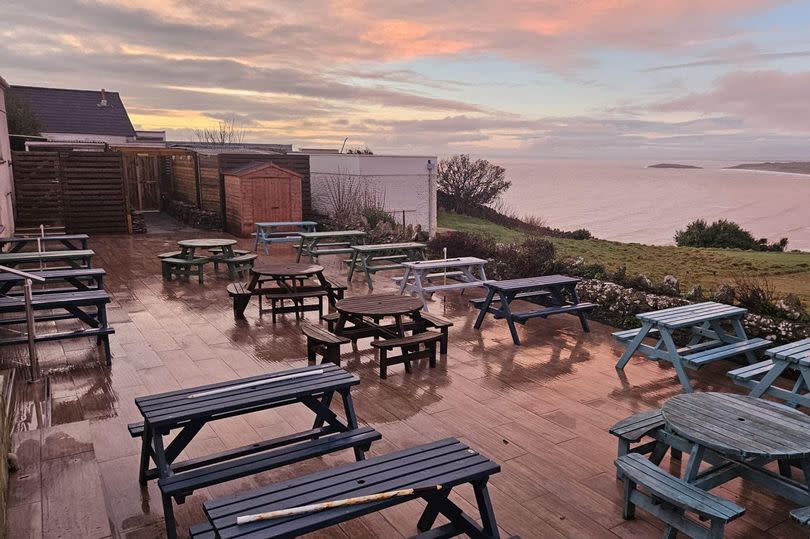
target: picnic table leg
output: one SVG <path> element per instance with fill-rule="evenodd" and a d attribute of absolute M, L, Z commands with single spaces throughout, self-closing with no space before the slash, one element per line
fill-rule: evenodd
<path fill-rule="evenodd" d="M 630 359 L 639 347 L 649 332 L 652 328 L 652 324 L 649 322 L 643 322 L 642 328 L 640 329 L 638 334 L 626 345 L 626 348 L 615 366 L 616 369 L 623 370 Z"/>
<path fill-rule="evenodd" d="M 349 263 L 349 267 L 347 277 L 347 282 L 350 283 L 352 279 L 355 269 L 359 252 L 355 250 L 352 254 L 352 256 Z"/>
<path fill-rule="evenodd" d="M 370 270 L 370 264 L 373 259 L 373 255 L 369 254 L 369 255 L 365 257 L 363 263 L 363 267 L 369 289 L 369 290 L 373 291 L 373 282 Z"/>
<path fill-rule="evenodd" d="M 584 332 L 590 332 L 589 323 L 583 311 L 577 311 L 577 316 L 580 318 L 581 326 Z M 576 283 L 570 287 L 570 292 L 574 303 L 579 305 L 580 301 L 579 295 L 576 290 Z"/>
<path fill-rule="evenodd" d="M 347 430 L 353 430 L 358 428 L 358 424 L 352 398 L 350 392 L 350 388 L 346 388 L 340 391 L 344 408 L 344 413 L 347 423 Z M 365 450 L 370 449 L 370 447 L 356 447 L 353 449 L 356 461 L 361 461 L 365 459 Z"/>
<path fill-rule="evenodd" d="M 491 304 L 495 294 L 495 289 L 491 288 L 488 288 L 488 292 L 485 300 L 483 304 L 481 305 L 479 314 L 474 325 L 475 330 L 480 328 L 485 317 Z"/>
<path fill-rule="evenodd" d="M 499 292 L 500 302 L 500 308 L 507 322 L 514 344 L 519 346 L 521 343 L 516 328 L 510 306 L 513 296 L 512 294 L 507 294 L 501 291 Z"/>
<path fill-rule="evenodd" d="M 142 444 L 139 469 L 139 483 L 144 487 L 147 483 L 147 474 L 152 453 L 152 449 L 153 429 L 148 421 L 144 421 L 144 430 L 142 436 Z"/>
<path fill-rule="evenodd" d="M 421 271 L 414 271 L 414 283 L 412 289 L 412 293 L 415 293 L 421 300 L 423 305 L 423 309 L 427 312 L 429 312 L 426 295 L 423 289 L 422 285 L 422 281 L 423 275 Z"/>
<path fill-rule="evenodd" d="M 328 408 L 330 405 L 334 395 L 334 391 L 329 391 L 324 394 L 321 403 L 324 406 Z M 317 414 L 313 424 L 313 429 L 318 429 L 322 427 L 325 421 L 325 419 L 322 414 Z"/>
<path fill-rule="evenodd" d="M 784 372 L 788 365 L 786 361 L 774 359 L 772 368 L 768 371 L 752 390 L 750 396 L 759 398 L 763 396 L 780 375 Z"/>
<path fill-rule="evenodd" d="M 661 337 L 664 342 L 670 362 L 672 363 L 676 371 L 679 380 L 684 388 L 685 393 L 692 393 L 693 391 L 692 387 L 681 358 L 678 352 L 672 336 L 667 328 L 662 327 L 660 330 Z"/>
<path fill-rule="evenodd" d="M 168 463 L 167 463 L 163 445 L 162 434 L 155 431 L 153 437 L 154 451 L 154 455 L 158 471 L 159 477 L 170 477 L 171 471 Z M 177 539 L 176 522 L 173 511 L 172 496 L 161 496 L 164 513 L 164 517 L 166 528 L 166 534 L 169 539 Z"/>
<path fill-rule="evenodd" d="M 400 283 L 399 292 L 401 296 L 407 287 L 407 283 L 411 272 L 411 267 L 404 267 L 404 273 L 402 277 L 402 281 Z M 414 272 L 416 277 L 418 274 L 418 272 Z"/>
<path fill-rule="evenodd" d="M 499 535 L 496 519 L 487 487 L 487 479 L 473 483 L 473 487 L 481 518 L 484 536 L 497 538 Z"/>
<path fill-rule="evenodd" d="M 424 532 L 431 529 L 434 524 L 436 519 L 440 513 L 440 506 L 449 496 L 451 489 L 447 489 L 433 495 L 424 497 L 427 504 L 417 524 L 417 529 L 422 532 Z"/>
<path fill-rule="evenodd" d="M 735 336 L 742 340 L 747 340 L 747 335 L 740 319 L 734 319 L 730 321 L 735 334 Z M 757 358 L 754 351 L 749 350 L 744 353 L 750 365 L 757 362 Z"/>
<path fill-rule="evenodd" d="M 254 252 L 258 252 L 258 247 L 260 235 L 262 234 L 262 230 L 260 226 L 257 226 L 256 231 L 256 235 L 254 245 Z"/>
<path fill-rule="evenodd" d="M 304 251 L 306 242 L 304 237 L 302 237 L 300 243 L 298 247 L 298 251 L 296 259 L 296 263 L 299 263 L 301 259 L 303 251 Z"/>

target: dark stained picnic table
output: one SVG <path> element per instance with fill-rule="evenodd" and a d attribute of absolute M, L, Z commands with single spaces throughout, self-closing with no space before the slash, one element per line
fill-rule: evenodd
<path fill-rule="evenodd" d="M 357 421 L 350 392 L 351 387 L 360 383 L 357 377 L 330 363 L 316 366 L 271 373 L 203 386 L 136 398 L 135 403 L 144 418 L 139 478 L 142 485 L 149 479 L 158 478 L 164 482 L 177 473 L 206 467 L 212 464 L 262 451 L 357 428 Z M 178 456 L 208 422 L 267 409 L 296 404 L 301 403 L 315 414 L 313 429 L 232 450 L 225 453 L 175 463 Z M 164 513 L 169 536 L 175 536 L 175 526 L 171 498 L 164 497 Z M 336 392 L 342 399 L 345 422 L 328 408 Z M 177 429 L 181 430 L 168 445 L 164 446 L 164 437 Z M 273 379 L 296 374 L 303 377 L 273 382 Z M 363 451 L 355 447 L 355 454 L 359 460 L 363 458 Z M 156 468 L 150 469 L 150 460 L 155 463 Z M 307 372 L 321 370 L 321 374 Z"/>
<path fill-rule="evenodd" d="M 294 296 L 291 300 L 298 307 L 299 311 L 321 309 L 320 305 L 304 305 L 304 296 L 311 293 L 314 298 L 320 293 L 326 292 L 329 303 L 334 306 L 337 298 L 334 291 L 323 273 L 323 266 L 310 263 L 279 263 L 275 264 L 265 264 L 251 269 L 251 279 L 248 284 L 248 290 L 252 292 L 264 290 L 266 283 L 274 283 L 276 291 Z M 259 293 L 259 309 L 262 310 L 262 300 L 263 294 Z M 282 313 L 286 309 L 282 302 Z M 308 280 L 309 284 L 305 284 Z"/>
<path fill-rule="evenodd" d="M 810 416 L 781 404 L 742 395 L 706 392 L 677 395 L 664 404 L 662 411 L 666 431 L 693 444 L 683 479 L 705 490 L 709 490 L 739 477 L 801 505 L 810 505 Z M 795 463 L 805 470 L 804 481 L 790 480 L 790 463 Z M 775 461 L 779 462 L 781 475 L 769 470 L 766 465 Z M 711 465 L 701 471 L 700 466 L 704 460 Z"/>
<path fill-rule="evenodd" d="M 0 265 L 4 265 L 8 267 L 15 267 L 26 265 L 38 264 L 41 266 L 54 262 L 62 262 L 73 268 L 90 268 L 92 264 L 92 258 L 96 253 L 92 250 L 85 250 L 80 250 L 47 251 L 43 252 L 24 252 L 0 253 Z"/>
<path fill-rule="evenodd" d="M 576 288 L 579 278 L 562 275 L 549 275 L 543 276 L 486 282 L 482 284 L 489 290 L 484 300 L 473 300 L 473 304 L 481 310 L 473 327 L 479 330 L 486 316 L 490 312 L 497 319 L 506 319 L 514 344 L 521 345 L 516 329 L 515 323 L 523 324 L 529 319 L 537 317 L 545 318 L 554 314 L 573 313 L 579 317 L 583 331 L 588 332 L 589 327 L 585 312 L 597 306 L 594 304 L 580 302 Z M 525 301 L 539 305 L 539 309 L 515 312 L 511 309 L 511 303 L 515 300 Z M 499 303 L 497 308 L 493 303 Z"/>
<path fill-rule="evenodd" d="M 7 252 L 20 252 L 30 245 L 36 247 L 43 246 L 47 243 L 58 243 L 68 250 L 88 250 L 88 234 L 61 234 L 59 235 L 31 236 L 22 236 L 16 237 L 0 238 L 0 251 L 8 245 L 11 247 Z"/>
<path fill-rule="evenodd" d="M 350 337 L 361 332 L 365 336 L 377 336 L 383 338 L 400 338 L 405 336 L 405 325 L 403 319 L 408 318 L 419 327 L 423 325 L 420 312 L 422 307 L 422 300 L 414 297 L 388 294 L 372 294 L 364 296 L 356 296 L 337 301 L 336 306 L 339 316 L 335 329 L 336 334 Z M 380 324 L 381 320 L 388 317 L 394 318 L 394 324 L 384 326 Z M 346 322 L 351 322 L 353 326 L 346 329 Z"/>

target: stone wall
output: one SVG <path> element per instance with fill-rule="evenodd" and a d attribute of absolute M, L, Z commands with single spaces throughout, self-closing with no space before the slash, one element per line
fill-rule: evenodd
<path fill-rule="evenodd" d="M 591 279 L 584 279 L 576 286 L 581 300 L 598 304 L 599 308 L 594 310 L 590 318 L 623 329 L 638 328 L 640 324 L 635 315 L 639 313 L 685 305 L 691 302 L 683 298 L 653 294 L 621 286 L 614 283 Z M 750 337 L 761 337 L 779 343 L 786 343 L 810 337 L 810 324 L 749 313 L 742 321 Z"/>

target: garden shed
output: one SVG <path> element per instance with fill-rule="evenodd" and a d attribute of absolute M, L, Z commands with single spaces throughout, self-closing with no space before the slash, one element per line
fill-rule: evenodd
<path fill-rule="evenodd" d="M 268 162 L 256 162 L 229 169 L 223 170 L 225 199 L 225 213 L 226 231 L 245 238 L 255 231 L 255 222 L 277 221 L 302 221 L 302 176 L 292 171 Z"/>

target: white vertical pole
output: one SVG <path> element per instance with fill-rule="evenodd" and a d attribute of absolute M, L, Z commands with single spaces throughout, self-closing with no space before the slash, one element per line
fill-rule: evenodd
<path fill-rule="evenodd" d="M 34 319 L 32 303 L 33 299 L 32 294 L 32 279 L 26 278 L 24 286 L 24 295 L 26 310 L 27 336 L 30 366 L 30 382 L 36 382 L 40 376 L 36 346 L 36 336 Z"/>

